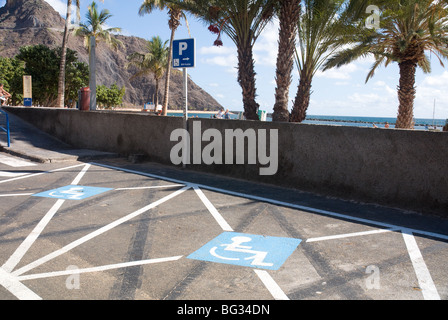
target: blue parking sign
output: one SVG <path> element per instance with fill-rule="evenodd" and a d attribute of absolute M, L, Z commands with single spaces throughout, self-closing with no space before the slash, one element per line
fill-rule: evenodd
<path fill-rule="evenodd" d="M 173 42 L 172 48 L 173 60 L 173 68 L 195 68 L 195 38 L 189 38 L 191 39 L 175 40 Z"/>
<path fill-rule="evenodd" d="M 278 270 L 295 250 L 302 240 L 300 239 L 276 237 L 230 232 L 225 232 L 205 245 L 194 253 L 190 254 L 187 258 L 197 260 L 207 261 L 211 262 L 237 265 L 247 267 L 272 270 Z"/>
<path fill-rule="evenodd" d="M 57 199 L 70 200 L 83 200 L 105 192 L 112 190 L 114 190 L 110 188 L 90 187 L 86 186 L 71 185 L 59 188 L 36 194 L 32 196 Z"/>

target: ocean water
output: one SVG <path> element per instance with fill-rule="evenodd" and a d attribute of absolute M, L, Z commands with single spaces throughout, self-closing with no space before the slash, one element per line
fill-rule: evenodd
<path fill-rule="evenodd" d="M 214 114 L 217 112 L 213 113 L 214 112 L 207 113 L 199 112 L 201 113 L 196 113 L 193 111 L 188 111 L 188 117 L 191 118 L 197 118 L 208 119 L 213 118 L 213 114 Z M 172 116 L 183 117 L 183 113 L 177 112 L 169 112 L 168 111 L 167 116 Z M 230 118 L 233 119 L 238 119 L 238 114 L 230 114 Z"/>
<path fill-rule="evenodd" d="M 342 116 L 335 116 L 309 115 L 303 123 L 308 124 L 332 125 L 361 127 L 374 127 L 374 123 L 378 128 L 384 128 L 386 123 L 389 123 L 390 128 L 394 128 L 396 118 L 382 117 L 364 117 Z M 415 130 L 428 130 L 434 126 L 441 131 L 447 120 L 445 119 L 421 119 L 417 118 L 415 121 Z M 205 113 L 196 113 L 192 110 L 189 114 L 189 118 L 211 118 L 213 114 Z M 182 116 L 182 113 L 168 113 L 168 116 Z M 232 114 L 230 119 L 238 119 L 238 114 Z M 268 114 L 267 121 L 272 121 L 272 118 Z"/>
<path fill-rule="evenodd" d="M 395 127 L 396 118 L 380 117 L 361 117 L 339 116 L 315 116 L 311 115 L 303 122 L 310 124 L 337 125 L 347 126 L 364 127 L 374 127 L 374 125 L 380 128 L 384 128 L 386 123 L 388 123 L 391 129 Z M 445 125 L 446 121 L 445 119 L 423 119 L 415 118 L 415 130 L 427 130 L 435 126 L 438 130 L 442 130 L 443 126 Z"/>

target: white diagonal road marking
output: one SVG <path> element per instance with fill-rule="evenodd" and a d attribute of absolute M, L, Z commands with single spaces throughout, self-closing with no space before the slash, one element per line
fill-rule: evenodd
<path fill-rule="evenodd" d="M 0 155 L 0 163 L 2 163 L 15 168 L 22 167 L 35 166 L 36 164 L 31 162 L 19 159 L 6 156 L 2 155 Z"/>

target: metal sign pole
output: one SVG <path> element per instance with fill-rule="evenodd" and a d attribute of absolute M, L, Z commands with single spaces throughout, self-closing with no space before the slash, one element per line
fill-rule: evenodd
<path fill-rule="evenodd" d="M 189 149 L 190 151 L 190 142 L 188 136 L 188 73 L 187 68 L 183 68 L 184 86 L 185 110 L 184 108 L 184 125 L 185 133 L 184 142 L 185 144 L 183 158 L 183 168 L 186 168 L 186 164 L 188 163 L 190 154 Z"/>
<path fill-rule="evenodd" d="M 185 103 L 185 107 L 184 116 L 187 121 L 188 119 L 188 73 L 187 68 L 183 68 L 184 84 L 184 91 Z"/>
<path fill-rule="evenodd" d="M 90 55 L 89 60 L 90 74 L 89 84 L 90 90 L 90 110 L 92 111 L 96 110 L 96 104 L 97 100 L 96 95 L 96 38 L 92 35 L 90 42 L 91 40 Z"/>
<path fill-rule="evenodd" d="M 195 67 L 195 41 L 194 37 L 189 39 L 175 40 L 173 42 L 172 56 L 173 54 L 173 68 L 179 69 L 183 68 L 184 86 L 183 90 L 184 92 L 185 106 L 183 119 L 185 132 L 184 141 L 183 168 L 186 168 L 186 166 L 190 161 L 190 137 L 188 129 L 188 74 L 187 69 Z"/>

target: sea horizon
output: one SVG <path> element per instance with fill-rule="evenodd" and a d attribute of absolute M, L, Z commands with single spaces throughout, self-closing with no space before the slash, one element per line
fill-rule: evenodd
<path fill-rule="evenodd" d="M 397 117 L 383 117 L 361 116 L 343 116 L 321 115 L 308 115 L 306 119 L 303 123 L 308 124 L 335 125 L 363 127 L 374 127 L 375 124 L 378 128 L 385 127 L 387 122 L 392 129 L 394 127 Z M 438 129 L 441 129 L 446 123 L 447 119 L 417 118 L 415 118 L 415 125 L 416 129 L 421 129 L 423 130 L 431 128 L 434 126 Z M 190 118 L 210 118 L 218 112 L 213 111 L 207 112 L 197 112 L 192 110 L 188 112 Z M 178 116 L 184 112 L 178 110 L 168 111 L 168 116 Z M 231 119 L 238 119 L 238 114 L 242 111 L 231 111 Z M 268 114 L 267 121 L 272 121 L 271 114 Z"/>

